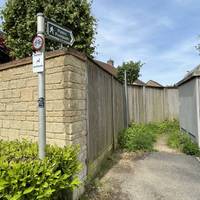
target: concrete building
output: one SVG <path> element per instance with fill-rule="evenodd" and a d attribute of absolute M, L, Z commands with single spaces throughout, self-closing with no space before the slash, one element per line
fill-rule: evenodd
<path fill-rule="evenodd" d="M 179 96 L 180 104 L 179 115 L 180 125 L 181 129 L 189 134 L 193 140 L 197 142 L 200 147 L 200 95 L 200 65 L 193 70 L 187 73 L 185 77 L 180 81 L 177 84 L 179 91 Z"/>

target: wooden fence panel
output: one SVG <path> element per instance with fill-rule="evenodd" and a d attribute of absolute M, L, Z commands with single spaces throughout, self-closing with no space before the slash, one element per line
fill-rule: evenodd
<path fill-rule="evenodd" d="M 146 87 L 145 90 L 145 95 L 146 113 L 146 122 L 159 121 L 163 121 L 164 119 L 164 96 L 163 89 L 161 88 L 156 88 Z"/>
<path fill-rule="evenodd" d="M 138 123 L 145 122 L 145 110 L 144 97 L 143 92 L 144 94 L 144 88 L 141 86 L 129 86 L 128 89 L 128 95 L 129 113 L 129 121 L 131 122 L 133 121 Z"/>
<path fill-rule="evenodd" d="M 94 161 L 96 159 L 106 151 L 109 147 L 113 145 L 114 139 L 114 133 L 118 131 L 118 126 L 123 126 L 123 117 L 120 116 L 123 115 L 123 109 L 119 105 L 124 103 L 120 103 L 123 100 L 122 87 L 116 80 L 114 80 L 112 76 L 91 62 L 88 62 L 88 105 L 89 125 L 88 130 L 89 128 L 88 135 L 88 158 L 90 162 Z"/>
<path fill-rule="evenodd" d="M 164 96 L 165 112 L 165 119 L 171 119 L 169 120 L 178 119 L 179 115 L 179 96 L 178 89 L 176 88 L 166 88 L 164 91 Z"/>
<path fill-rule="evenodd" d="M 124 94 L 125 96 L 124 90 L 124 86 L 116 80 L 113 77 L 113 121 L 114 143 L 115 147 L 117 143 L 118 134 L 120 131 L 124 129 L 125 125 L 125 118 L 126 114 L 125 105 L 125 101 Z"/>
<path fill-rule="evenodd" d="M 151 122 L 162 121 L 166 119 L 172 120 L 173 119 L 178 119 L 179 109 L 179 104 L 178 89 L 176 88 L 162 88 L 150 87 L 140 86 L 134 85 L 136 86 L 129 86 L 128 89 L 128 93 L 129 115 L 129 122 L 146 123 Z"/>

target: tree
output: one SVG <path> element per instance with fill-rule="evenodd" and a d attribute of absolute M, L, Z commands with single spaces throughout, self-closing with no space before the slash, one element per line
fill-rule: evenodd
<path fill-rule="evenodd" d="M 89 55 L 93 54 L 95 49 L 94 42 L 94 37 L 96 33 L 96 19 L 92 16 L 91 11 L 91 3 L 87 0 L 22 0 L 7 0 L 5 7 L 2 11 L 1 15 L 3 20 L 2 28 L 5 33 L 5 38 L 7 47 L 11 49 L 11 56 L 19 58 L 30 56 L 32 52 L 32 40 L 36 33 L 36 17 L 37 13 L 42 12 L 44 13 L 45 17 L 55 20 L 59 24 L 72 30 L 75 38 L 75 41 L 73 47 L 78 50 L 84 52 Z M 47 51 L 61 48 L 58 42 L 53 42 L 47 39 L 46 42 L 46 49 Z"/>
<path fill-rule="evenodd" d="M 139 76 L 140 69 L 144 64 L 139 61 L 137 62 L 131 61 L 127 62 L 123 62 L 122 66 L 118 66 L 117 71 L 118 71 L 118 75 L 117 75 L 119 80 L 122 82 L 124 82 L 124 72 L 126 69 L 127 75 L 127 82 L 128 84 L 132 84 Z"/>

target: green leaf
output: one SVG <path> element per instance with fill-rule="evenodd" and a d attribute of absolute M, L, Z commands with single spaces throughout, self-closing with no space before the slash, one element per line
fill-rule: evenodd
<path fill-rule="evenodd" d="M 35 188 L 36 187 L 30 187 L 26 189 L 23 193 L 23 194 L 27 194 L 32 192 Z"/>
<path fill-rule="evenodd" d="M 22 195 L 23 194 L 19 193 L 10 198 L 10 200 L 19 200 L 21 197 Z"/>
<path fill-rule="evenodd" d="M 2 187 L 8 184 L 8 181 L 3 180 L 5 179 L 0 179 L 0 187 Z"/>

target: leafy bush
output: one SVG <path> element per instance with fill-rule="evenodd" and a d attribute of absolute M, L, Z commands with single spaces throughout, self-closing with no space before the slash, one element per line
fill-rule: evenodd
<path fill-rule="evenodd" d="M 135 151 L 139 150 L 148 151 L 152 151 L 153 149 L 153 145 L 156 140 L 157 135 L 159 134 L 157 130 L 158 130 L 157 125 L 155 124 L 146 124 L 148 125 L 140 124 L 132 124 L 131 127 L 130 127 L 122 132 L 119 137 L 119 141 L 120 147 L 129 151 Z"/>
<path fill-rule="evenodd" d="M 21 142 L 17 141 L 8 142 L 0 141 L 0 199 L 5 200 L 15 200 L 40 199 L 44 200 L 48 199 L 62 199 L 61 194 L 62 196 L 63 191 L 72 190 L 77 187 L 80 183 L 77 177 L 77 173 L 79 172 L 80 168 L 80 164 L 77 158 L 77 147 L 67 147 L 61 148 L 54 146 L 47 146 L 46 151 L 47 151 L 47 155 L 45 159 L 41 160 L 37 158 L 38 150 L 37 144 L 30 143 L 26 141 Z"/>
<path fill-rule="evenodd" d="M 161 133 L 168 134 L 175 132 L 178 130 L 179 130 L 179 122 L 176 120 L 174 120 L 170 121 L 166 120 L 160 123 L 158 123 L 159 130 Z"/>
<path fill-rule="evenodd" d="M 198 143 L 193 142 L 191 138 L 188 135 L 177 130 L 169 135 L 168 140 L 168 144 L 171 148 L 175 148 L 180 150 L 182 152 L 188 155 L 194 155 L 199 156 L 200 154 L 200 150 L 197 144 Z"/>

